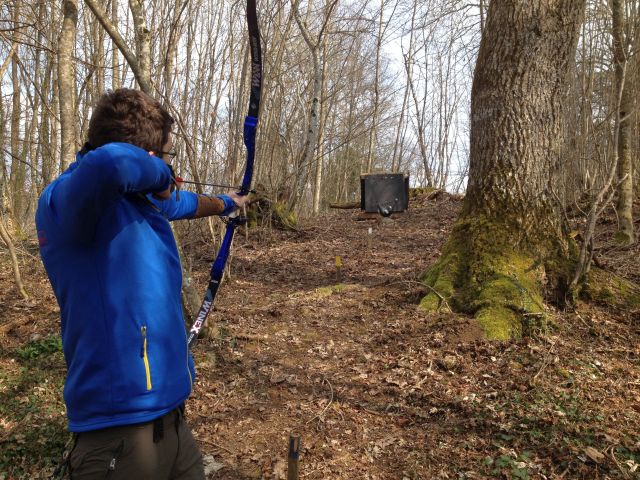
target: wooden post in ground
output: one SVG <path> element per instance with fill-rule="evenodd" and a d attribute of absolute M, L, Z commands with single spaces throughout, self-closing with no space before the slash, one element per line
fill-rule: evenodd
<path fill-rule="evenodd" d="M 301 445 L 301 437 L 297 435 L 291 434 L 289 439 L 288 460 L 287 480 L 298 480 L 299 476 L 299 457 Z"/>

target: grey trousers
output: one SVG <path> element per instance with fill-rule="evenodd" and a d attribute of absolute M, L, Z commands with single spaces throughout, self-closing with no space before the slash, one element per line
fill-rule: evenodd
<path fill-rule="evenodd" d="M 201 453 L 180 409 L 176 409 L 154 422 L 105 429 L 88 432 L 79 433 L 69 459 L 70 479 L 75 480 L 205 480 Z"/>

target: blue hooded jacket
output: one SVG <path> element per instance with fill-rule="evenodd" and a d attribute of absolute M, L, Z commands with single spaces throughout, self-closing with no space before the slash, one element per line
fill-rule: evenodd
<path fill-rule="evenodd" d="M 179 406 L 190 395 L 194 374 L 193 361 L 188 351 L 181 302 L 182 278 L 178 252 L 168 221 L 192 217 L 197 209 L 197 194 L 182 192 L 179 200 L 153 201 L 157 208 L 142 196 L 167 189 L 170 183 L 170 170 L 162 160 L 135 146 L 123 143 L 110 143 L 90 152 L 81 157 L 44 190 L 39 200 L 36 219 L 41 256 L 60 306 L 63 348 L 68 369 L 64 392 L 70 431 L 78 432 L 151 421 Z M 233 203 L 229 197 L 221 196 L 227 211 Z"/>

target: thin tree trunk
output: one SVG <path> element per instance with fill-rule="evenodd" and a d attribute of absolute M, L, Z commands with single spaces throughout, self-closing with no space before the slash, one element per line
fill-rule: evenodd
<path fill-rule="evenodd" d="M 316 165 L 314 181 L 314 191 L 312 209 L 313 213 L 316 214 L 320 213 L 321 193 L 322 187 L 324 154 L 323 147 L 323 134 L 325 126 L 327 111 L 323 102 L 320 106 L 320 116 Z M 321 92 L 325 90 L 326 54 L 326 40 L 322 46 L 323 51 L 322 56 L 323 56 L 321 78 Z"/>
<path fill-rule="evenodd" d="M 74 161 L 76 149 L 75 124 L 75 67 L 73 57 L 78 17 L 78 9 L 77 0 L 63 0 L 63 22 L 58 44 L 58 89 L 60 112 L 61 158 L 60 165 L 61 171 L 65 171 L 69 164 Z"/>
<path fill-rule="evenodd" d="M 376 39 L 376 58 L 375 63 L 374 86 L 373 111 L 371 127 L 369 134 L 369 138 L 367 156 L 367 172 L 370 172 L 374 166 L 373 158 L 377 142 L 377 134 L 380 98 L 380 71 L 381 55 L 383 31 L 384 18 L 385 0 L 381 0 L 378 27 L 378 31 Z"/>
<path fill-rule="evenodd" d="M 403 130 L 405 111 L 408 104 L 410 89 L 409 79 L 411 78 L 413 70 L 413 59 L 415 22 L 418 2 L 414 0 L 412 11 L 408 52 L 405 59 L 407 80 L 404 93 L 402 106 L 397 128 L 392 159 L 392 172 L 398 172 L 400 168 L 401 158 L 398 158 L 402 131 Z"/>
<path fill-rule="evenodd" d="M 12 159 L 11 163 L 10 186 L 10 192 L 12 199 L 12 220 L 15 220 L 14 228 L 19 229 L 23 211 L 25 172 L 25 167 L 24 163 L 20 162 L 21 156 L 21 144 L 24 145 L 24 138 L 21 142 L 20 135 L 22 114 L 21 97 L 21 84 L 20 80 L 18 50 L 12 48 L 11 65 L 12 101 L 11 124 L 10 142 Z M 21 1 L 16 1 L 14 5 L 12 16 L 12 20 L 16 26 L 20 18 Z M 20 38 L 19 29 L 13 31 L 12 40 L 12 44 L 17 46 L 20 42 Z"/>
<path fill-rule="evenodd" d="M 138 80 L 141 88 L 145 93 L 151 95 L 151 34 L 146 24 L 144 8 L 142 0 L 129 0 L 129 4 L 132 15 L 134 25 L 135 39 L 136 57 L 139 68 L 139 76 Z"/>
<path fill-rule="evenodd" d="M 298 1 L 292 4 L 296 22 L 310 51 L 313 68 L 311 103 L 309 111 L 307 133 L 304 144 L 304 151 L 295 180 L 292 200 L 289 206 L 294 207 L 303 194 L 305 185 L 304 179 L 306 176 L 304 172 L 310 165 L 313 159 L 317 143 L 319 119 L 319 108 L 321 85 L 321 71 L 320 62 L 318 54 L 318 43 L 313 40 L 306 26 L 303 22 L 298 11 Z"/>
<path fill-rule="evenodd" d="M 119 61 L 119 51 L 116 43 L 112 38 L 112 89 L 115 90 L 121 88 L 121 71 Z M 112 21 L 116 26 L 118 23 L 118 0 L 111 0 L 111 17 Z"/>
<path fill-rule="evenodd" d="M 631 123 L 633 108 L 633 99 L 630 82 L 623 82 L 628 58 L 627 47 L 628 43 L 625 37 L 625 17 L 624 0 L 612 0 L 611 4 L 613 20 L 613 44 L 616 82 L 617 88 L 621 90 L 619 117 L 620 118 L 618 139 L 617 180 L 617 199 L 616 208 L 619 220 L 619 228 L 617 239 L 624 244 L 632 244 L 635 239 L 632 211 L 633 205 L 633 170 L 631 144 L 632 127 Z"/>
<path fill-rule="evenodd" d="M 294 184 L 293 197 L 290 203 L 290 207 L 294 208 L 303 195 L 308 176 L 308 172 L 313 160 L 317 145 L 319 122 L 319 108 L 322 80 L 322 72 L 318 50 L 333 10 L 337 4 L 337 0 L 335 0 L 326 8 L 324 22 L 318 34 L 316 39 L 312 39 L 311 35 L 306 25 L 301 18 L 298 9 L 299 0 L 292 0 L 292 6 L 294 17 L 306 44 L 310 51 L 313 67 L 311 102 L 311 106 L 309 110 L 308 127 L 304 145 L 304 151 Z"/>
<path fill-rule="evenodd" d="M 6 245 L 9 250 L 16 286 L 23 299 L 28 299 L 29 297 L 26 291 L 21 277 L 19 265 L 15 247 L 11 238 L 4 224 L 4 217 L 0 212 L 0 238 Z"/>
<path fill-rule="evenodd" d="M 417 93 L 411 73 L 410 65 L 408 63 L 406 55 L 405 58 L 405 69 L 407 73 L 407 79 L 409 87 L 415 107 L 417 130 L 417 140 L 420 151 L 428 187 L 435 187 L 432 169 L 429 163 L 429 157 L 426 144 L 425 136 L 424 113 L 424 107 L 422 113 L 420 110 L 420 106 Z"/>

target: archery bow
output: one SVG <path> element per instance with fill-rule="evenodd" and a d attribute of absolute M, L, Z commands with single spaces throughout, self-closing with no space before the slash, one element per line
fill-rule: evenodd
<path fill-rule="evenodd" d="M 247 195 L 251 190 L 255 152 L 255 141 L 259 110 L 262 79 L 262 64 L 260 36 L 257 15 L 256 0 L 247 0 L 247 21 L 251 59 L 251 87 L 248 113 L 245 119 L 244 128 L 244 141 L 247 151 L 247 161 L 239 195 Z M 229 255 L 234 233 L 238 225 L 246 223 L 246 218 L 239 216 L 234 216 L 229 218 L 222 244 L 211 269 L 208 287 L 201 306 L 194 322 L 189 332 L 188 345 L 191 346 L 197 337 L 212 307 L 223 276 L 225 266 Z"/>

